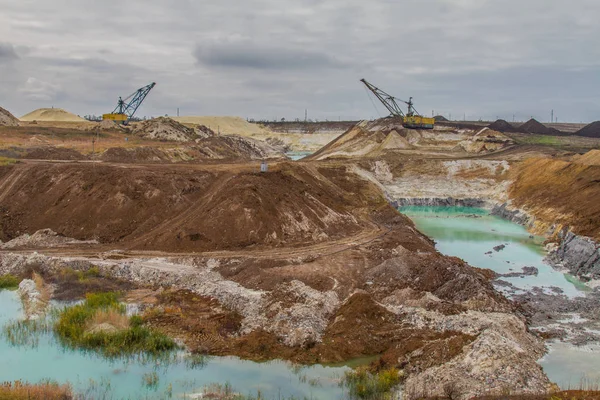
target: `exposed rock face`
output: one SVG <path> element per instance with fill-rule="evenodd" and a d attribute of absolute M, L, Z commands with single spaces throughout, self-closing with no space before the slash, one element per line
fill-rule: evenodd
<path fill-rule="evenodd" d="M 506 204 L 496 205 L 491 209 L 491 214 L 521 225 L 528 225 L 531 221 L 531 217 L 525 213 L 521 210 L 516 209 L 512 209 Z"/>
<path fill-rule="evenodd" d="M 589 238 L 577 235 L 572 232 L 561 235 L 561 242 L 556 249 L 550 253 L 549 259 L 556 264 L 560 264 L 567 269 L 574 275 L 587 279 L 600 279 L 600 245 Z"/>
<path fill-rule="evenodd" d="M 487 203 L 483 200 L 474 198 L 458 199 L 449 197 L 447 198 L 404 198 L 395 200 L 392 204 L 396 207 L 413 206 L 432 206 L 455 207 L 471 207 L 476 208 L 485 207 Z"/>

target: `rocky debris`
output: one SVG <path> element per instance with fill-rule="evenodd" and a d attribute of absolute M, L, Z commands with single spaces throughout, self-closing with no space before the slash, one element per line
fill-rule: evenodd
<path fill-rule="evenodd" d="M 0 126 L 10 126 L 12 127 L 19 126 L 19 121 L 17 118 L 4 108 L 0 107 Z"/>
<path fill-rule="evenodd" d="M 521 272 L 514 272 L 502 274 L 498 274 L 497 276 L 500 277 L 509 278 L 518 277 L 533 276 L 537 276 L 539 272 L 539 271 L 536 267 L 530 266 L 527 266 L 523 267 Z M 488 253 L 491 254 L 491 252 Z"/>
<path fill-rule="evenodd" d="M 166 117 L 160 117 L 138 123 L 133 128 L 132 133 L 143 138 L 155 140 L 185 142 L 193 141 L 197 136 L 195 130 L 171 119 Z"/>
<path fill-rule="evenodd" d="M 97 124 L 89 129 L 89 130 L 94 131 L 118 131 L 125 132 L 129 131 L 128 127 L 125 126 L 112 120 L 103 120 Z"/>
<path fill-rule="evenodd" d="M 520 225 L 526 226 L 530 225 L 532 221 L 532 217 L 530 216 L 522 210 L 512 208 L 508 203 L 494 205 L 492 209 L 491 214 L 502 218 Z"/>
<path fill-rule="evenodd" d="M 469 153 L 477 153 L 494 152 L 515 144 L 513 140 L 499 132 L 498 132 L 486 127 L 477 132 L 474 136 L 467 140 L 460 142 L 455 150 L 463 150 Z"/>
<path fill-rule="evenodd" d="M 549 253 L 548 258 L 555 266 L 565 268 L 569 270 L 571 274 L 587 280 L 595 280 L 600 279 L 600 245 L 590 238 L 577 235 L 569 230 L 568 232 L 559 234 L 559 245 Z"/>
<path fill-rule="evenodd" d="M 20 282 L 18 290 L 23 303 L 24 312 L 26 320 L 32 320 L 37 319 L 43 315 L 49 299 L 45 298 L 45 295 L 39 290 L 42 290 L 34 280 L 30 279 L 25 279 Z"/>
<path fill-rule="evenodd" d="M 495 252 L 499 252 L 505 249 L 506 247 L 506 245 L 503 244 L 493 247 L 493 249 Z"/>
<path fill-rule="evenodd" d="M 562 132 L 556 129 L 547 127 L 536 120 L 532 118 L 521 126 L 519 126 L 518 131 L 526 133 L 544 135 L 554 135 L 552 136 L 564 135 Z"/>
<path fill-rule="evenodd" d="M 194 149 L 208 158 L 219 159 L 242 159 L 251 160 L 274 159 L 285 159 L 286 157 L 283 153 L 266 142 L 247 137 L 232 135 L 220 135 L 222 136 L 208 137 L 197 141 L 197 145 Z"/>
<path fill-rule="evenodd" d="M 600 138 L 600 121 L 596 121 L 584 127 L 575 133 L 575 135 L 579 136 L 595 138 Z"/>
<path fill-rule="evenodd" d="M 197 137 L 200 138 L 207 138 L 216 136 L 216 134 L 213 130 L 208 127 L 204 125 L 196 125 L 194 128 Z"/>
<path fill-rule="evenodd" d="M 447 198 L 403 198 L 394 200 L 392 203 L 396 208 L 408 206 L 426 206 L 431 207 L 435 206 L 448 207 L 457 207 L 480 208 L 484 208 L 488 204 L 484 200 L 473 198 L 458 199 L 456 198 L 449 197 Z"/>
<path fill-rule="evenodd" d="M 0 242 L 0 249 L 31 248 L 46 248 L 61 247 L 70 245 L 93 244 L 98 242 L 93 240 L 89 241 L 82 241 L 62 236 L 50 229 L 42 229 L 31 235 L 27 234 L 22 235 L 5 243 Z"/>
<path fill-rule="evenodd" d="M 488 126 L 488 128 L 494 131 L 500 132 L 503 133 L 511 133 L 519 131 L 511 124 L 505 120 L 501 119 L 498 119 L 493 123 Z"/>
<path fill-rule="evenodd" d="M 448 122 L 449 120 L 443 116 L 441 115 L 437 115 L 433 117 L 436 122 Z"/>
<path fill-rule="evenodd" d="M 408 377 L 403 388 L 407 399 L 427 397 L 445 396 L 449 385 L 453 386 L 455 399 L 465 399 L 483 395 L 499 395 L 506 392 L 509 386 L 512 393 L 545 393 L 552 387 L 550 382 L 536 361 L 545 353 L 545 347 L 542 341 L 529 333 L 525 322 L 514 315 L 499 313 L 483 313 L 471 311 L 457 315 L 444 316 L 439 313 L 405 307 L 388 307 L 413 325 L 442 331 L 451 330 L 477 336 L 476 340 L 464 348 L 460 354 L 448 362 Z"/>

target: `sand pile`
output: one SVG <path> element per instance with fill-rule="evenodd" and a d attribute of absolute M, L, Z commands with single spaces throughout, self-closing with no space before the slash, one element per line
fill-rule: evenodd
<path fill-rule="evenodd" d="M 59 108 L 42 108 L 31 112 L 21 117 L 20 120 L 27 122 L 31 121 L 68 122 L 85 122 L 86 120 L 74 114 Z"/>
<path fill-rule="evenodd" d="M 228 135 L 234 134 L 243 136 L 262 135 L 272 133 L 260 125 L 247 122 L 246 120 L 240 117 L 226 116 L 188 116 L 186 117 L 172 117 L 173 120 L 185 124 L 203 125 L 209 128 L 213 131 L 219 134 Z"/>
<path fill-rule="evenodd" d="M 547 127 L 536 120 L 532 118 L 527 122 L 519 127 L 518 131 L 526 133 L 545 135 L 562 135 L 562 132 L 556 129 Z"/>
<path fill-rule="evenodd" d="M 517 132 L 517 129 L 512 125 L 508 122 L 506 120 L 498 119 L 498 120 L 488 126 L 488 128 L 494 131 L 505 133 L 503 132 Z"/>
<path fill-rule="evenodd" d="M 194 140 L 196 137 L 195 129 L 189 128 L 178 122 L 166 117 L 160 117 L 155 119 L 147 120 L 135 125 L 133 129 L 133 134 L 148 139 L 168 141 L 188 142 Z"/>
<path fill-rule="evenodd" d="M 1 107 L 0 108 L 0 126 L 18 126 L 19 124 L 19 120 L 13 115 L 8 111 Z"/>
<path fill-rule="evenodd" d="M 580 130 L 575 133 L 575 135 L 580 136 L 596 138 L 600 138 L 600 121 L 596 121 L 586 126 Z"/>
<path fill-rule="evenodd" d="M 582 155 L 577 157 L 574 161 L 579 164 L 595 166 L 600 166 L 600 150 L 592 150 Z"/>

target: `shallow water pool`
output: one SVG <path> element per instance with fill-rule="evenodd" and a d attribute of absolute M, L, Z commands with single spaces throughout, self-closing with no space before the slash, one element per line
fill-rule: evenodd
<path fill-rule="evenodd" d="M 523 266 L 535 266 L 539 272 L 537 276 L 500 278 L 511 283 L 521 291 L 529 291 L 535 287 L 541 288 L 548 293 L 556 293 L 551 288 L 558 288 L 564 294 L 571 297 L 582 296 L 590 289 L 574 277 L 556 270 L 544 262 L 545 252 L 542 237 L 532 237 L 524 227 L 491 215 L 484 209 L 458 207 L 402 207 L 400 211 L 411 218 L 419 230 L 435 241 L 437 249 L 444 254 L 456 256 L 477 267 L 490 269 L 502 274 L 522 271 Z M 578 347 L 567 343 L 558 343 L 548 343 L 549 352 L 539 362 L 550 379 L 564 389 L 584 387 L 597 387 L 600 382 L 600 345 Z M 492 248 L 503 244 L 505 248 L 497 252 Z M 503 291 L 504 287 L 497 287 Z"/>
<path fill-rule="evenodd" d="M 0 381 L 22 380 L 34 383 L 48 379 L 62 383 L 70 383 L 78 393 L 82 393 L 94 398 L 123 399 L 151 399 L 180 398 L 201 392 L 205 386 L 215 383 L 229 383 L 234 390 L 242 394 L 256 396 L 259 391 L 267 399 L 276 399 L 280 396 L 319 399 L 344 399 L 343 389 L 338 386 L 339 379 L 348 368 L 319 366 L 303 367 L 280 361 L 257 363 L 232 357 L 189 358 L 185 353 L 174 353 L 169 360 L 142 360 L 134 358 L 112 361 L 93 353 L 64 349 L 51 334 L 41 334 L 37 346 L 14 346 L 8 342 L 3 331 L 0 341 L 0 353 L 4 357 L 0 367 Z M 0 326 L 4 327 L 16 319 L 22 318 L 22 307 L 17 292 L 0 290 Z"/>

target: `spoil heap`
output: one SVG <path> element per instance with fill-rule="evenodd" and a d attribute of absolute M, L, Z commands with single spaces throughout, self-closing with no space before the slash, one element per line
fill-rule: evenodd
<path fill-rule="evenodd" d="M 0 126 L 18 126 L 19 124 L 19 120 L 15 117 L 8 111 L 1 107 L 0 108 Z"/>
<path fill-rule="evenodd" d="M 506 121 L 501 119 L 498 119 L 498 120 L 488 126 L 488 128 L 494 131 L 505 133 L 507 132 L 509 133 L 518 131 L 515 127 Z"/>
<path fill-rule="evenodd" d="M 144 121 L 136 125 L 133 129 L 133 134 L 147 139 L 167 141 L 171 141 L 186 142 L 194 140 L 196 136 L 194 129 L 185 126 L 178 122 L 166 117 L 159 117 L 151 120 Z"/>
<path fill-rule="evenodd" d="M 592 150 L 574 159 L 574 162 L 578 164 L 593 166 L 600 166 L 600 150 Z"/>
<path fill-rule="evenodd" d="M 220 134 L 229 135 L 239 135 L 244 136 L 263 135 L 271 132 L 260 125 L 251 123 L 240 117 L 226 116 L 188 116 L 186 117 L 173 117 L 173 120 L 184 124 L 203 125 Z"/>
<path fill-rule="evenodd" d="M 563 135 L 563 133 L 556 129 L 547 127 L 536 120 L 532 118 L 527 122 L 519 127 L 518 130 L 525 133 L 544 135 Z"/>
<path fill-rule="evenodd" d="M 319 160 L 330 158 L 365 157 L 378 157 L 385 153 L 394 151 L 410 149 L 414 148 L 404 136 L 406 131 L 399 122 L 391 120 L 379 120 L 371 122 L 361 122 L 308 158 Z"/>
<path fill-rule="evenodd" d="M 21 117 L 20 120 L 28 122 L 33 121 L 63 122 L 85 122 L 86 120 L 74 114 L 59 108 L 42 108 L 33 111 Z"/>
<path fill-rule="evenodd" d="M 596 138 L 600 138 L 600 121 L 596 121 L 586 126 L 580 130 L 575 133 L 575 135 L 580 136 Z"/>
<path fill-rule="evenodd" d="M 443 116 L 442 115 L 438 115 L 434 117 L 434 120 L 437 122 L 448 122 L 449 120 Z"/>

